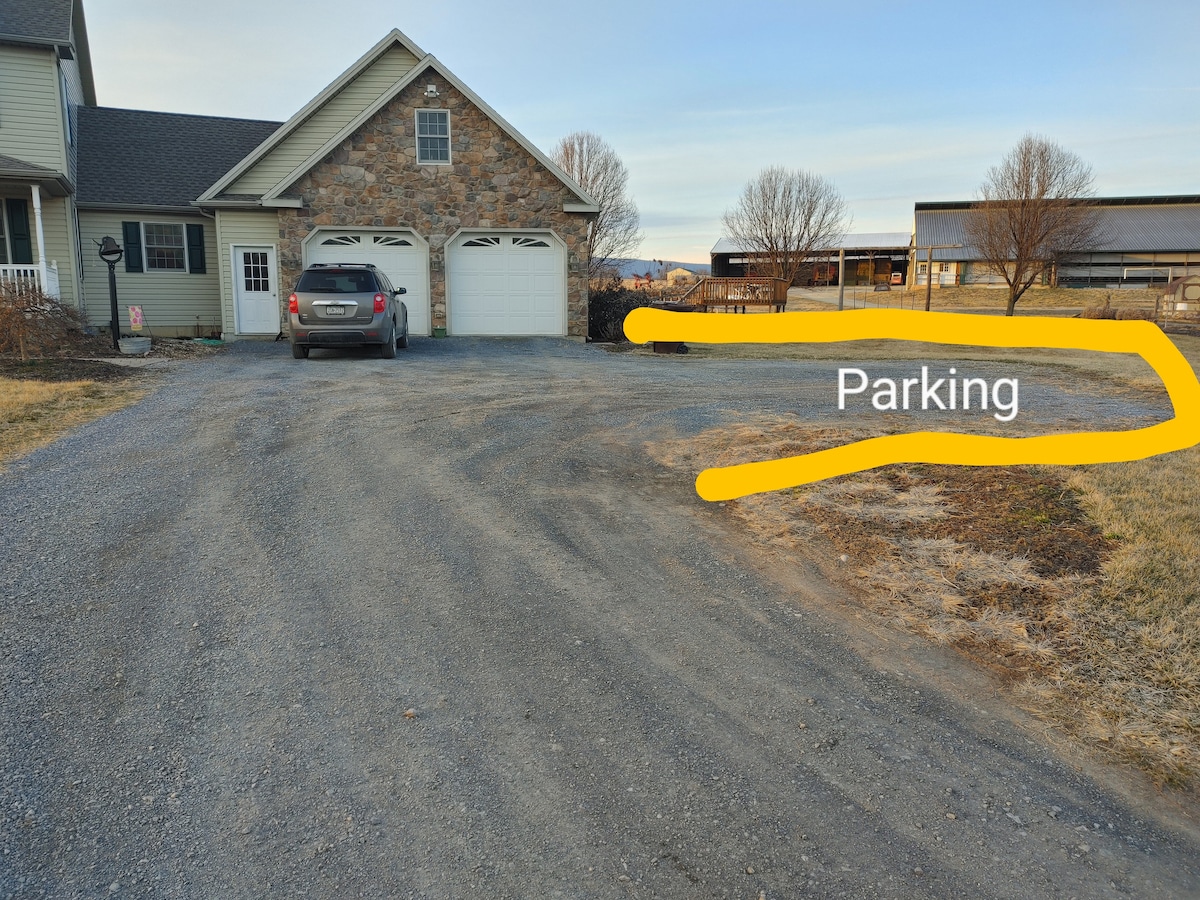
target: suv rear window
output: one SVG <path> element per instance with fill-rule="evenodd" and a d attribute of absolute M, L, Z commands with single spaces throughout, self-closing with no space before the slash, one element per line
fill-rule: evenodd
<path fill-rule="evenodd" d="M 374 292 L 376 288 L 376 280 L 373 273 L 363 270 L 307 270 L 301 275 L 296 288 L 296 292 L 325 293 L 361 293 Z"/>

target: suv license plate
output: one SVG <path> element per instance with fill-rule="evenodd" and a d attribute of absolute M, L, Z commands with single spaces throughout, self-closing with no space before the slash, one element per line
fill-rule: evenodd
<path fill-rule="evenodd" d="M 341 306 L 328 306 L 326 309 L 326 316 L 344 316 L 345 312 L 345 307 Z"/>

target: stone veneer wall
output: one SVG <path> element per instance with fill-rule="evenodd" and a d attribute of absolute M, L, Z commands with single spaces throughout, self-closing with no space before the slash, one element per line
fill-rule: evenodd
<path fill-rule="evenodd" d="M 430 243 L 430 293 L 433 326 L 446 326 L 445 246 L 458 230 L 465 228 L 519 228 L 552 230 L 567 246 L 567 334 L 581 338 L 587 335 L 587 215 L 563 212 L 563 203 L 580 201 L 549 171 L 477 107 L 433 70 L 427 70 L 291 188 L 287 194 L 302 199 L 303 209 L 280 209 L 280 283 L 293 285 L 303 269 L 302 240 L 315 228 L 403 227 L 413 229 Z M 451 165 L 417 165 L 415 110 L 427 108 L 450 110 Z M 440 96 L 425 98 L 427 84 L 436 84 Z"/>

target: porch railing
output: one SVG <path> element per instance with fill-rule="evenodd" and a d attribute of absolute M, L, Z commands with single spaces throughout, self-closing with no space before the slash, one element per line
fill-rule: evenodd
<path fill-rule="evenodd" d="M 767 277 L 755 277 L 733 278 L 709 277 L 702 280 L 684 295 L 681 302 L 708 306 L 777 305 L 786 303 L 789 284 L 786 280 Z"/>
<path fill-rule="evenodd" d="M 12 287 L 19 292 L 35 290 L 40 290 L 48 296 L 58 299 L 61 297 L 58 270 L 56 262 L 46 263 L 45 279 L 39 264 L 0 264 L 0 286 Z"/>

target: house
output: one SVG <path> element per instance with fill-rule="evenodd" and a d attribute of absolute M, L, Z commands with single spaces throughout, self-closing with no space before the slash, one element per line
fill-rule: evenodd
<path fill-rule="evenodd" d="M 37 268 L 40 285 L 82 308 L 93 325 L 109 325 L 107 269 L 94 251 L 96 241 L 113 235 L 125 250 L 116 275 L 120 305 L 139 304 L 153 334 L 220 334 L 228 339 L 273 337 L 281 331 L 289 289 L 306 265 L 318 262 L 371 262 L 407 291 L 410 334 L 429 334 L 435 326 L 461 335 L 587 335 L 587 222 L 598 211 L 593 199 L 449 70 L 396 29 L 387 35 L 286 123 L 98 107 L 94 93 L 81 0 L 7 0 L 0 16 L 0 93 L 6 108 L 0 108 L 0 192 L 12 197 L 6 279 Z M 34 210 L 33 226 L 26 226 L 21 203 Z"/>
<path fill-rule="evenodd" d="M 1193 271 L 1200 272 L 1200 195 L 1103 198 L 1092 200 L 1099 213 L 1099 240 L 1091 251 L 1061 262 L 1055 276 L 1058 284 L 1066 286 L 1143 287 L 1153 283 L 1162 284 Z M 930 245 L 935 247 L 932 252 L 935 284 L 1003 284 L 1001 277 L 989 271 L 966 236 L 966 223 L 973 205 L 968 201 L 922 202 L 915 204 L 914 243 L 914 284 L 925 284 Z"/>
<path fill-rule="evenodd" d="M 96 104 L 81 0 L 6 0 L 0 8 L 0 282 L 38 287 L 75 305 L 80 302 L 78 239 L 73 199 L 78 167 L 78 107 Z"/>
<path fill-rule="evenodd" d="M 222 267 L 227 275 L 232 263 L 222 264 L 216 214 L 193 204 L 198 196 L 280 127 L 279 122 L 260 122 L 99 107 L 82 107 L 77 110 L 81 149 L 76 203 L 81 238 L 84 308 L 89 322 L 107 326 L 111 315 L 107 281 L 107 267 L 94 250 L 104 236 L 113 236 L 125 251 L 117 270 L 117 291 L 124 325 L 127 305 L 140 305 L 151 333 L 195 336 L 239 333 L 239 322 L 228 328 L 222 294 Z M 263 323 L 263 334 L 280 332 L 278 313 Z M 273 289 L 278 275 L 268 277 Z"/>
<path fill-rule="evenodd" d="M 672 285 L 681 285 L 694 283 L 699 280 L 700 276 L 692 270 L 682 267 L 676 267 L 667 272 L 664 277 L 667 284 Z"/>

